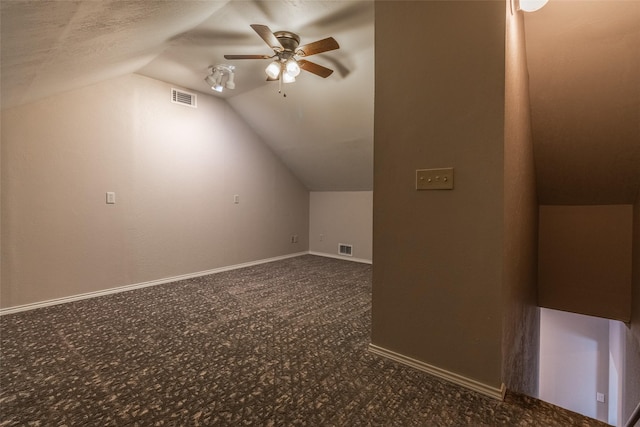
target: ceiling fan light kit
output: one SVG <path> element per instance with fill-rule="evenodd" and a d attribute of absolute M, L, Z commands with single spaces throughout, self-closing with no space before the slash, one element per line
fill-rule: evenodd
<path fill-rule="evenodd" d="M 296 77 L 300 74 L 300 67 L 295 59 L 291 58 L 285 62 L 275 61 L 269 64 L 265 70 L 266 75 L 268 76 L 269 80 L 277 80 L 281 75 L 283 83 L 289 83 L 294 82 Z"/>
<path fill-rule="evenodd" d="M 332 74 L 333 70 L 312 62 L 296 57 L 304 57 L 333 50 L 339 49 L 338 43 L 331 36 L 299 47 L 300 38 L 297 34 L 287 31 L 272 32 L 266 25 L 252 24 L 252 28 L 265 42 L 273 51 L 274 55 L 224 55 L 225 59 L 231 60 L 246 59 L 273 59 L 265 69 L 268 81 L 278 81 L 282 83 L 292 83 L 302 70 L 312 73 L 324 78 Z"/>
<path fill-rule="evenodd" d="M 213 91 L 222 92 L 225 87 L 228 89 L 234 89 L 235 87 L 234 74 L 235 66 L 229 65 L 222 64 L 209 67 L 209 75 L 206 76 L 204 80 L 210 86 Z"/>

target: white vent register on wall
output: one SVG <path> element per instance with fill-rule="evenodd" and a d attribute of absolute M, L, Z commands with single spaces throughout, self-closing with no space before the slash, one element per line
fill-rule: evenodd
<path fill-rule="evenodd" d="M 171 102 L 192 107 L 197 109 L 197 99 L 196 94 L 191 93 L 172 88 L 171 91 Z"/>
<path fill-rule="evenodd" d="M 342 255 L 349 256 L 353 256 L 353 249 L 352 245 L 347 244 L 339 243 L 339 254 Z"/>

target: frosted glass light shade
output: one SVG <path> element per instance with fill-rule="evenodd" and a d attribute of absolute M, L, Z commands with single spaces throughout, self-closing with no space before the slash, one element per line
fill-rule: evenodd
<path fill-rule="evenodd" d="M 213 90 L 213 88 L 216 84 L 216 82 L 212 75 L 209 75 L 205 77 L 205 81 Z"/>
<path fill-rule="evenodd" d="M 225 83 L 226 88 L 230 89 L 234 89 L 235 87 L 234 77 L 234 73 L 232 72 L 230 72 L 228 76 L 228 78 L 226 84 Z"/>
<path fill-rule="evenodd" d="M 548 1 L 549 0 L 519 0 L 519 9 L 526 12 L 533 12 L 538 10 L 545 6 Z"/>
<path fill-rule="evenodd" d="M 295 59 L 289 59 L 286 63 L 286 72 L 291 76 L 295 78 L 296 77 L 300 74 L 300 69 L 299 65 Z"/>
<path fill-rule="evenodd" d="M 273 61 L 275 62 L 270 63 L 265 70 L 265 72 L 269 78 L 276 79 L 277 79 L 279 75 L 281 70 L 281 66 L 279 62 L 277 61 Z"/>
<path fill-rule="evenodd" d="M 295 82 L 295 77 L 291 75 L 287 72 L 284 72 L 282 75 L 282 79 L 283 83 L 290 83 Z"/>

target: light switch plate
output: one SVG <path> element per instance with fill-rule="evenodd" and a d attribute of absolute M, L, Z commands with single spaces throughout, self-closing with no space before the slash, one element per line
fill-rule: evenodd
<path fill-rule="evenodd" d="M 440 168 L 438 169 L 422 169 L 416 170 L 416 190 L 450 190 L 454 188 L 454 168 Z"/>

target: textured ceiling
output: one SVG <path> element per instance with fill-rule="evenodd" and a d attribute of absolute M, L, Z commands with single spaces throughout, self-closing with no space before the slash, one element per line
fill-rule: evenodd
<path fill-rule="evenodd" d="M 310 190 L 367 190 L 372 188 L 373 157 L 374 55 L 374 1 L 233 0 L 229 1 L 78 1 L 2 0 L 0 4 L 2 107 L 9 107 L 133 72 L 205 93 L 212 93 L 203 80 L 209 66 L 224 63 L 236 66 L 236 89 L 219 94 L 253 127 Z M 552 0 L 540 11 L 526 15 L 525 22 L 530 78 L 534 145 L 540 204 L 589 204 L 634 203 L 640 188 L 640 2 L 608 0 Z M 332 35 L 342 48 L 308 58 L 336 71 L 326 80 L 304 71 L 294 84 L 285 86 L 286 98 L 279 94 L 277 83 L 266 83 L 263 70 L 269 60 L 228 61 L 223 54 L 272 54 L 268 47 L 248 25 L 256 23 L 267 25 L 274 31 L 287 30 L 300 34 L 302 45 Z"/>
<path fill-rule="evenodd" d="M 305 1 L 289 0 L 267 1 L 75 1 L 3 0 L 1 4 L 2 58 L 2 107 L 20 104 L 129 73 L 137 73 L 225 99 L 261 136 L 310 190 L 371 190 L 373 166 L 373 107 L 374 3 L 370 1 Z M 285 30 L 297 33 L 303 45 L 332 35 L 341 46 L 339 50 L 307 57 L 312 61 L 336 71 L 326 79 L 303 71 L 294 84 L 285 85 L 286 98 L 278 93 L 278 84 L 265 81 L 264 69 L 269 60 L 227 61 L 223 54 L 273 54 L 271 50 L 249 26 L 254 23 L 266 25 L 274 31 Z M 213 93 L 204 81 L 210 66 L 224 63 L 236 66 L 236 89 Z"/>
<path fill-rule="evenodd" d="M 22 1 L 2 0 L 0 4 L 1 30 L 2 107 L 20 104 L 136 71 L 165 51 L 171 43 L 171 38 L 198 25 L 207 16 L 224 6 L 224 2 L 84 1 Z"/>

